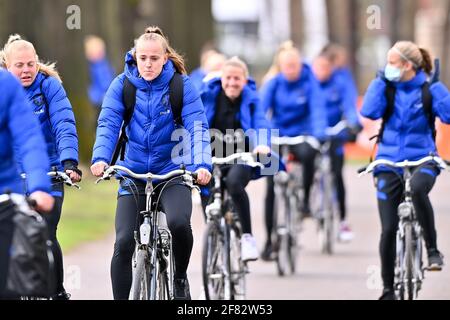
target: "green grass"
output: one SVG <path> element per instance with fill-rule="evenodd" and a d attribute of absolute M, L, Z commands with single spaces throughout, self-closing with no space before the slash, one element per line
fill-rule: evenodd
<path fill-rule="evenodd" d="M 81 184 L 81 190 L 77 190 L 69 187 L 65 187 L 65 197 L 61 220 L 58 229 L 58 239 L 64 252 L 66 253 L 83 243 L 99 240 L 114 231 L 114 220 L 116 204 L 116 198 L 118 185 L 115 180 L 105 181 L 95 186 L 93 178 L 85 178 Z"/>

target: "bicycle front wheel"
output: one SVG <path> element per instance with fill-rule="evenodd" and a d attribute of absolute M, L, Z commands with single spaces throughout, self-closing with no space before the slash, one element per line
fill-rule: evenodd
<path fill-rule="evenodd" d="M 206 228 L 203 241 L 202 258 L 202 272 L 204 291 L 206 300 L 221 300 L 225 299 L 225 286 L 224 261 L 223 243 L 221 233 L 219 228 L 215 222 L 209 222 Z"/>
<path fill-rule="evenodd" d="M 405 226 L 405 273 L 407 300 L 414 300 L 414 285 L 413 281 L 414 275 L 414 259 L 413 232 L 411 223 L 407 223 Z"/>
<path fill-rule="evenodd" d="M 246 281 L 245 277 L 247 272 L 245 263 L 241 260 L 241 250 L 240 239 L 241 237 L 239 228 L 235 226 L 230 228 L 230 268 L 232 284 L 232 291 L 231 300 L 245 300 L 246 296 Z"/>
<path fill-rule="evenodd" d="M 148 251 L 142 249 L 137 251 L 136 266 L 133 278 L 132 285 L 132 289 L 131 300 L 150 300 L 149 290 L 150 286 L 150 268 Z"/>

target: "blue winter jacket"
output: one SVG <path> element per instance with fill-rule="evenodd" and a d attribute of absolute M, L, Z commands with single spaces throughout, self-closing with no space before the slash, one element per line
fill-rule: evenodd
<path fill-rule="evenodd" d="M 203 83 L 203 79 L 205 78 L 207 74 L 206 73 L 203 69 L 199 68 L 196 69 L 195 68 L 189 76 L 191 80 L 191 81 L 197 89 L 198 91 L 202 90 Z"/>
<path fill-rule="evenodd" d="M 289 82 L 281 73 L 269 81 L 262 89 L 262 104 L 265 111 L 272 110 L 272 129 L 279 129 L 279 135 L 284 136 L 293 137 L 301 135 L 311 135 L 321 140 L 325 140 L 325 131 L 327 127 L 327 121 L 325 107 L 325 101 L 318 82 L 308 65 L 304 64 L 299 79 L 294 82 Z"/>
<path fill-rule="evenodd" d="M 342 120 L 346 120 L 349 125 L 355 127 L 360 125 L 356 108 L 357 99 L 356 92 L 349 82 L 345 81 L 338 74 L 334 73 L 328 81 L 320 82 L 321 89 L 326 100 L 326 109 L 328 121 L 328 127 L 333 127 Z M 346 132 L 336 138 L 346 140 Z M 343 154 L 343 148 L 341 147 L 336 150 L 339 154 Z"/>
<path fill-rule="evenodd" d="M 22 194 L 24 190 L 23 182 L 19 173 L 19 167 L 17 163 L 18 154 L 13 151 L 16 150 L 21 154 L 21 161 L 23 164 L 23 170 L 27 175 L 27 188 L 30 193 L 37 191 L 41 191 L 50 192 L 50 180 L 47 174 L 48 169 L 50 166 L 43 135 L 37 120 L 32 114 L 31 107 L 20 84 L 12 75 L 5 71 L 0 70 L 0 86 L 1 90 L 0 101 L 0 194 L 5 192 L 6 188 L 12 192 Z"/>
<path fill-rule="evenodd" d="M 115 76 L 114 70 L 110 63 L 106 57 L 94 62 L 89 62 L 90 79 L 91 81 L 88 90 L 89 99 L 94 106 L 99 107 L 102 105 L 103 98 L 111 83 Z"/>
<path fill-rule="evenodd" d="M 415 161 L 427 156 L 431 153 L 436 153 L 436 147 L 428 120 L 423 108 L 422 99 L 422 86 L 427 80 L 426 74 L 421 70 L 413 79 L 407 82 L 402 82 L 394 83 L 396 88 L 395 105 L 393 114 L 386 123 L 382 140 L 379 145 L 377 159 L 385 159 L 397 162 L 406 160 Z M 382 118 L 386 110 L 387 103 L 385 95 L 386 83 L 378 77 L 370 85 L 366 93 L 361 113 L 363 116 L 373 120 L 377 120 Z M 450 123 L 450 95 L 448 90 L 442 83 L 438 82 L 430 86 L 430 90 L 433 102 L 432 107 L 434 115 L 439 118 L 443 123 Z"/>
<path fill-rule="evenodd" d="M 266 118 L 260 103 L 255 81 L 251 79 L 249 79 L 247 84 L 242 91 L 242 100 L 240 110 L 240 112 L 236 114 L 236 119 L 240 121 L 243 130 L 246 132 L 251 129 L 256 130 L 257 134 L 259 129 L 264 129 L 266 134 L 249 135 L 250 141 L 253 147 L 260 145 L 270 145 L 270 125 Z M 222 83 L 220 78 L 214 78 L 204 85 L 201 96 L 206 112 L 206 116 L 210 127 L 214 120 L 216 109 L 217 98 L 222 88 Z"/>
<path fill-rule="evenodd" d="M 169 60 L 164 66 L 160 75 L 152 81 L 147 81 L 139 76 L 136 63 L 130 51 L 126 56 L 125 72 L 115 78 L 107 92 L 104 99 L 98 123 L 96 142 L 94 146 L 92 164 L 101 161 L 110 163 L 118 138 L 123 119 L 125 108 L 123 101 L 123 84 L 126 76 L 137 89 L 136 94 L 136 103 L 131 121 L 126 130 L 129 141 L 126 145 L 125 159 L 116 163 L 122 165 L 137 173 L 145 173 L 164 174 L 179 168 L 181 163 L 185 164 L 188 170 L 195 171 L 201 167 L 211 171 L 211 159 L 210 138 L 204 108 L 199 95 L 187 76 L 183 76 L 184 84 L 184 94 L 182 112 L 182 120 L 186 135 L 181 137 L 174 133 L 175 125 L 169 100 L 169 83 L 175 72 L 174 64 Z M 179 149 L 185 152 L 180 153 Z"/>
<path fill-rule="evenodd" d="M 250 140 L 251 148 L 261 145 L 270 146 L 271 132 L 270 124 L 265 117 L 265 114 L 259 99 L 255 81 L 253 79 L 249 79 L 247 84 L 242 91 L 242 100 L 240 108 L 240 112 L 236 114 L 236 119 L 240 120 L 240 125 Z M 214 120 L 217 104 L 217 99 L 222 87 L 221 78 L 215 78 L 204 84 L 201 97 L 204 104 L 209 125 L 211 126 Z M 274 174 L 280 170 L 286 170 L 278 154 L 273 152 L 270 158 L 271 162 L 266 163 L 267 168 L 274 169 L 261 172 L 260 168 L 254 171 L 253 179 L 258 179 L 263 175 Z"/>
<path fill-rule="evenodd" d="M 44 75 L 43 73 L 39 73 L 31 86 L 25 88 L 28 99 L 32 102 L 32 107 L 35 115 L 38 119 L 44 134 L 51 166 L 56 166 L 62 171 L 64 162 L 68 160 L 78 163 L 78 139 L 74 114 L 66 93 L 61 83 L 54 77 Z"/>

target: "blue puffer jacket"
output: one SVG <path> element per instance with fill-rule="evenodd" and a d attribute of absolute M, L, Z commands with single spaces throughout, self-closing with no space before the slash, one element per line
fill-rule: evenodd
<path fill-rule="evenodd" d="M 101 106 L 104 96 L 114 78 L 115 74 L 114 70 L 110 63 L 106 57 L 94 62 L 89 62 L 90 79 L 91 81 L 88 91 L 89 98 L 92 104 L 97 107 Z"/>
<path fill-rule="evenodd" d="M 78 163 L 78 141 L 75 120 L 71 105 L 66 93 L 61 83 L 55 78 L 39 73 L 32 85 L 26 88 L 27 97 L 32 103 L 34 113 L 39 120 L 47 145 L 47 149 L 51 166 L 57 166 L 61 171 L 63 168 L 63 162 L 69 160 Z"/>
<path fill-rule="evenodd" d="M 328 120 L 328 127 L 333 127 L 338 124 L 342 120 L 346 120 L 349 125 L 355 127 L 360 126 L 356 106 L 357 101 L 356 90 L 350 86 L 349 82 L 344 82 L 342 78 L 335 72 L 328 81 L 321 82 L 320 85 L 326 100 L 326 109 Z M 340 141 L 344 142 L 348 137 L 345 132 L 336 137 Z M 343 153 L 343 149 L 341 145 L 336 151 L 339 155 Z"/>
<path fill-rule="evenodd" d="M 199 68 L 193 70 L 191 74 L 189 76 L 191 80 L 191 81 L 197 89 L 199 91 L 202 89 L 203 85 L 203 80 L 206 76 L 207 75 L 205 71 L 203 69 Z"/>
<path fill-rule="evenodd" d="M 30 104 L 27 100 L 21 85 L 12 75 L 7 72 L 0 70 L 0 86 L 2 89 L 2 94 L 0 94 L 0 183 L 0 194 L 7 189 L 13 192 L 22 194 L 24 190 L 23 182 L 19 174 L 19 168 L 15 159 L 13 150 L 17 150 L 21 154 L 21 158 L 23 165 L 23 170 L 27 175 L 27 188 L 31 193 L 35 191 L 41 191 L 50 192 L 50 180 L 47 175 L 47 171 L 50 165 L 43 136 L 37 120 L 32 113 Z"/>
<path fill-rule="evenodd" d="M 252 146 L 255 147 L 258 145 L 270 145 L 270 125 L 266 118 L 260 103 L 255 81 L 251 79 L 249 79 L 247 84 L 242 91 L 242 100 L 240 110 L 240 112 L 236 114 L 236 119 L 240 121 L 242 128 L 245 133 L 247 130 L 254 129 L 257 133 L 260 128 L 266 130 L 267 134 L 262 134 L 255 137 L 254 135 L 250 135 Z M 206 112 L 207 119 L 210 126 L 211 126 L 214 120 L 216 109 L 217 98 L 222 88 L 222 83 L 220 78 L 214 78 L 204 85 L 201 96 Z"/>
<path fill-rule="evenodd" d="M 210 138 L 204 108 L 199 95 L 187 76 L 183 76 L 184 82 L 184 93 L 182 113 L 183 125 L 190 136 L 182 140 L 186 142 L 190 140 L 190 145 L 183 145 L 186 152 L 182 156 L 177 153 L 175 158 L 171 158 L 173 149 L 180 146 L 178 136 L 171 138 L 172 134 L 176 129 L 169 100 L 169 83 L 175 72 L 174 64 L 170 60 L 164 65 L 162 73 L 152 81 L 147 81 L 139 76 L 136 64 L 130 50 L 126 57 L 125 71 L 115 78 L 107 92 L 103 104 L 98 123 L 97 136 L 94 148 L 92 163 L 102 161 L 110 163 L 119 134 L 125 109 L 122 98 L 124 80 L 126 76 L 137 89 L 136 94 L 136 103 L 133 115 L 127 129 L 128 142 L 126 146 L 125 159 L 116 163 L 126 167 L 137 173 L 145 173 L 164 174 L 179 168 L 180 164 L 184 163 L 189 171 L 195 171 L 200 168 L 211 170 L 211 159 Z"/>
<path fill-rule="evenodd" d="M 240 110 L 235 119 L 239 119 L 243 130 L 247 133 L 250 140 L 251 148 L 262 145 L 270 146 L 271 132 L 270 124 L 265 117 L 264 111 L 260 103 L 256 85 L 253 79 L 249 79 L 247 84 L 242 91 L 242 100 Z M 222 88 L 221 78 L 215 78 L 204 84 L 201 96 L 206 110 L 206 114 L 209 124 L 212 125 L 215 116 L 216 108 L 217 98 Z M 267 170 L 262 172 L 258 169 L 254 170 L 253 179 L 261 178 L 264 175 L 272 175 L 281 170 L 285 170 L 285 166 L 278 154 L 272 151 L 271 160 L 266 165 Z M 258 131 L 262 129 L 266 131 Z"/>
<path fill-rule="evenodd" d="M 436 153 L 436 146 L 432 136 L 432 132 L 422 104 L 422 86 L 427 80 L 426 74 L 422 70 L 413 79 L 407 82 L 394 83 L 396 89 L 395 106 L 393 114 L 386 123 L 382 141 L 379 145 L 377 159 L 385 159 L 398 162 L 406 160 L 415 161 L 427 156 L 431 153 Z M 385 95 L 386 83 L 378 77 L 370 85 L 365 96 L 361 114 L 365 117 L 375 120 L 382 118 L 386 110 L 387 103 Z M 447 89 L 442 83 L 438 82 L 430 86 L 430 90 L 433 100 L 432 106 L 434 114 L 444 123 L 450 123 L 450 95 Z"/>
<path fill-rule="evenodd" d="M 281 74 L 279 74 L 268 82 L 262 89 L 262 104 L 265 111 L 272 110 L 272 128 L 280 130 L 280 136 L 285 136 L 292 137 L 302 135 L 312 135 L 321 140 L 325 140 L 325 132 L 327 125 L 327 121 L 325 109 L 325 100 L 319 84 L 308 65 L 304 64 L 299 79 L 294 82 L 290 82 Z"/>

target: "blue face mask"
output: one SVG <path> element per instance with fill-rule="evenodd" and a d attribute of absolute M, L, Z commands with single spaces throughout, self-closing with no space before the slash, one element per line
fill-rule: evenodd
<path fill-rule="evenodd" d="M 397 67 L 388 64 L 385 69 L 385 76 L 387 80 L 394 82 L 399 82 L 401 79 L 403 75 L 403 70 Z"/>

